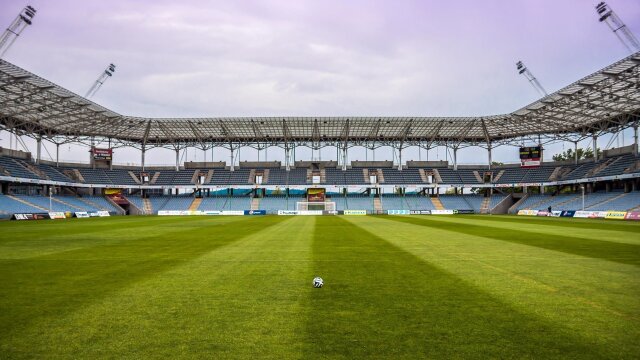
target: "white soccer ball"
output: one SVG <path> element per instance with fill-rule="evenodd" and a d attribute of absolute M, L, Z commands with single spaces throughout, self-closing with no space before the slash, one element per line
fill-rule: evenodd
<path fill-rule="evenodd" d="M 321 288 L 323 285 L 323 279 L 319 277 L 315 277 L 313 280 L 313 286 L 316 288 Z"/>

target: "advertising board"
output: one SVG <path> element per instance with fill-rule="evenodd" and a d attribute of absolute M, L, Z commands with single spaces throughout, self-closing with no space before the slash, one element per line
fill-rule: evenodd
<path fill-rule="evenodd" d="M 409 210 L 387 210 L 387 214 L 390 215 L 410 215 L 411 213 L 411 211 Z"/>
<path fill-rule="evenodd" d="M 454 214 L 454 210 L 431 210 L 431 214 L 434 215 L 452 215 Z"/>
<path fill-rule="evenodd" d="M 608 211 L 605 217 L 607 219 L 621 220 L 625 219 L 625 217 L 627 213 L 626 211 Z"/>
<path fill-rule="evenodd" d="M 47 213 L 19 213 L 13 215 L 12 219 L 19 220 L 39 220 L 50 219 L 49 214 Z"/>
<path fill-rule="evenodd" d="M 242 213 L 244 213 L 244 215 L 266 215 L 266 210 L 246 210 Z"/>
<path fill-rule="evenodd" d="M 630 211 L 626 213 L 625 220 L 640 220 L 640 211 Z"/>
<path fill-rule="evenodd" d="M 90 217 L 88 213 L 89 212 L 75 212 L 75 217 L 78 218 L 88 218 Z"/>
<path fill-rule="evenodd" d="M 429 215 L 431 214 L 431 210 L 410 210 L 410 214 L 413 215 Z"/>
<path fill-rule="evenodd" d="M 65 219 L 66 217 L 64 212 L 49 212 L 49 218 L 52 219 Z"/>
<path fill-rule="evenodd" d="M 367 215 L 367 211 L 365 210 L 344 210 L 343 214 L 346 215 Z"/>
<path fill-rule="evenodd" d="M 527 209 L 523 209 L 518 211 L 517 215 L 526 216 L 537 216 L 538 212 L 538 210 Z"/>

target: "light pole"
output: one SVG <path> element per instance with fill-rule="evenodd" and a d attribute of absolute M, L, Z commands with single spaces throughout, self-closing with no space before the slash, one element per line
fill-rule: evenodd
<path fill-rule="evenodd" d="M 580 187 L 581 187 L 582 195 L 582 209 L 584 212 L 585 208 L 585 189 L 584 184 L 581 184 Z"/>

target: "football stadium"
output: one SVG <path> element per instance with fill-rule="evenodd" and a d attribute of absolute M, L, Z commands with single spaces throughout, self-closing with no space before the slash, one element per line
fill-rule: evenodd
<path fill-rule="evenodd" d="M 47 25 L 71 28 L 69 23 L 56 25 L 51 5 L 1 4 L 0 15 L 9 24 L 0 41 L 0 358 L 232 358 L 315 359 L 403 358 L 636 359 L 640 356 L 640 100 L 640 44 L 632 31 L 639 23 L 611 6 L 640 14 L 638 3 L 572 3 L 592 16 L 588 19 L 612 48 L 623 48 L 622 57 L 599 51 L 601 65 L 584 72 L 548 92 L 523 61 L 513 60 L 507 75 L 518 80 L 523 93 L 537 91 L 536 99 L 493 114 L 436 116 L 384 115 L 277 114 L 272 108 L 259 115 L 198 116 L 152 104 L 151 118 L 126 106 L 143 89 L 132 82 L 109 94 L 127 63 L 109 63 L 109 52 L 99 51 L 109 65 L 83 96 L 75 93 L 74 69 L 57 70 L 79 51 L 63 39 L 48 40 L 47 51 L 26 45 Z M 260 38 L 271 30 L 246 26 L 229 32 Z M 183 101 L 180 78 L 170 76 L 170 96 Z M 167 10 L 161 17 L 168 28 L 182 29 L 172 21 L 179 13 Z M 137 19 L 116 2 L 117 21 Z M 243 72 L 223 74 L 238 83 Z M 248 102 L 249 113 L 264 111 Z M 198 12 L 197 5 L 180 9 Z M 153 76 L 164 76 L 162 66 Z M 305 92 L 301 86 L 286 91 Z M 230 97 L 241 96 L 229 88 Z"/>

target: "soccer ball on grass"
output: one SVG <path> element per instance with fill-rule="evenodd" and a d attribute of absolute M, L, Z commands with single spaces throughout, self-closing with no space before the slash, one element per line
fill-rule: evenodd
<path fill-rule="evenodd" d="M 323 285 L 323 279 L 319 277 L 315 277 L 313 280 L 313 286 L 316 288 L 321 288 Z"/>

